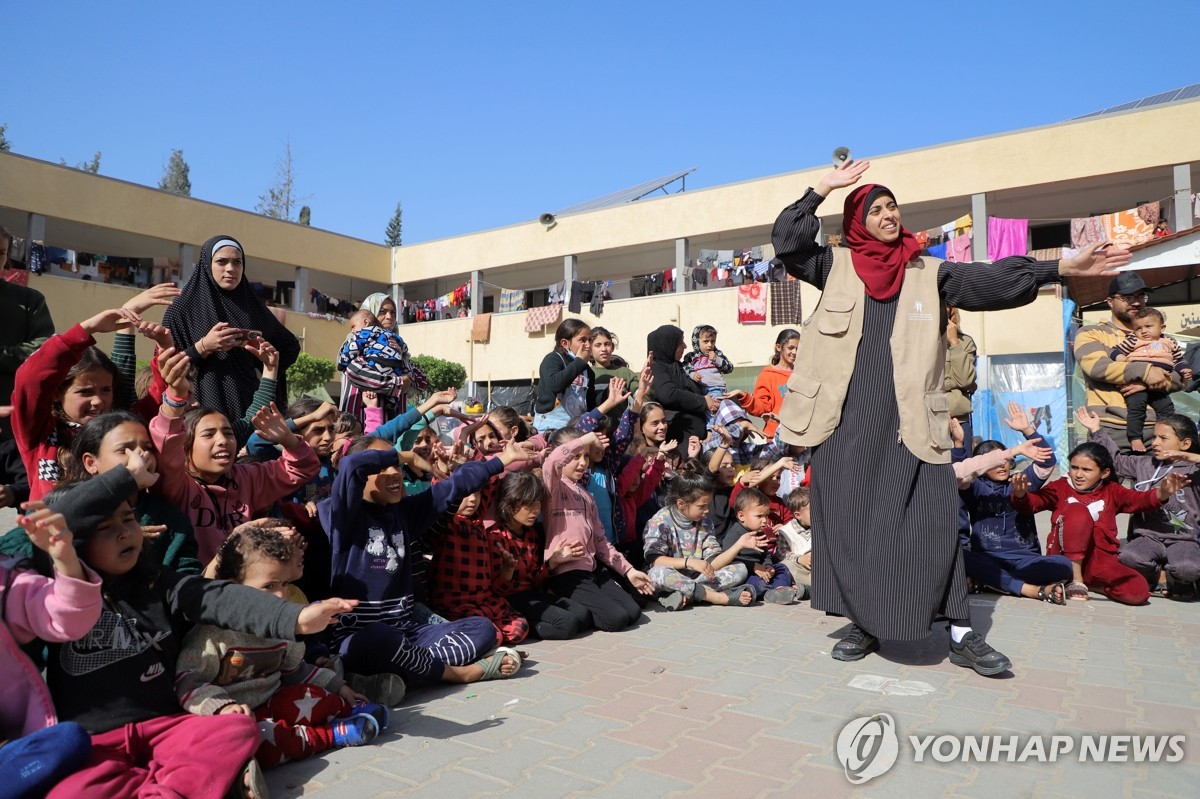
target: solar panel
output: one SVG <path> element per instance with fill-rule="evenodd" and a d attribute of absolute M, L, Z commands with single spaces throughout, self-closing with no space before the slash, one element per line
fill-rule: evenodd
<path fill-rule="evenodd" d="M 1079 116 L 1073 119 L 1081 119 L 1116 113 L 1137 108 L 1142 108 L 1190 99 L 1200 96 L 1200 84 L 1193 84 L 1186 87 L 1164 92 L 1138 100 L 1128 102 Z"/>
<path fill-rule="evenodd" d="M 574 205 L 555 212 L 555 216 L 596 210 L 635 201 L 657 191 L 695 171 L 695 167 L 653 180 L 597 198 Z"/>

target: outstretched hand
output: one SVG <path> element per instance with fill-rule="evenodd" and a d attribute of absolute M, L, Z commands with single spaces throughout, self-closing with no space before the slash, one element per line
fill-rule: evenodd
<path fill-rule="evenodd" d="M 1008 417 L 1004 419 L 1005 424 L 1015 431 L 1025 435 L 1030 435 L 1037 431 L 1030 419 L 1030 415 L 1034 414 L 1032 408 L 1028 416 L 1020 404 L 1012 400 L 1008 404 Z"/>
<path fill-rule="evenodd" d="M 260 408 L 253 418 L 253 423 L 260 436 L 270 442 L 288 448 L 295 446 L 300 440 L 289 427 L 273 401 L 267 406 Z"/>
<path fill-rule="evenodd" d="M 1025 497 L 1028 492 L 1030 485 L 1028 477 L 1024 472 L 1018 472 L 1011 477 L 1010 483 L 1012 488 L 1012 497 L 1018 499 Z"/>
<path fill-rule="evenodd" d="M 173 348 L 175 344 L 171 333 L 166 327 L 147 320 L 143 320 L 136 325 L 136 331 L 143 336 L 153 341 L 160 349 Z"/>
<path fill-rule="evenodd" d="M 350 600 L 338 598 L 331 598 L 306 605 L 301 611 L 297 620 L 296 631 L 298 635 L 314 634 L 322 631 L 330 625 L 338 614 L 351 611 L 357 606 L 359 600 Z"/>
<path fill-rule="evenodd" d="M 112 333 L 125 328 L 135 328 L 142 320 L 138 314 L 124 308 L 106 310 L 80 323 L 81 327 L 89 334 L 104 333 Z"/>
<path fill-rule="evenodd" d="M 1100 417 L 1085 406 L 1082 406 L 1076 410 L 1076 416 L 1081 425 L 1090 432 L 1095 432 L 1099 431 L 1101 424 Z"/>
<path fill-rule="evenodd" d="M 172 281 L 156 285 L 138 294 L 123 304 L 122 308 L 131 311 L 136 314 L 140 314 L 157 305 L 170 306 L 175 298 L 180 296 L 183 292 Z"/>
<path fill-rule="evenodd" d="M 830 192 L 834 190 L 851 186 L 858 182 L 870 166 L 870 161 L 851 161 L 840 166 L 823 176 L 814 190 L 823 197 L 827 197 Z"/>
<path fill-rule="evenodd" d="M 84 574 L 74 547 L 72 531 L 67 527 L 65 517 L 49 508 L 41 501 L 23 503 L 22 508 L 32 512 L 25 516 L 18 517 L 17 522 L 24 530 L 34 546 L 45 552 L 51 557 L 55 569 L 58 573 L 78 579 L 83 578 Z"/>
<path fill-rule="evenodd" d="M 1177 472 L 1172 472 L 1161 481 L 1156 488 L 1157 494 L 1160 501 L 1165 503 L 1171 496 L 1186 486 L 1190 483 L 1190 476 Z"/>
<path fill-rule="evenodd" d="M 1118 274 L 1118 268 L 1130 263 L 1131 254 L 1128 250 L 1118 249 L 1105 242 L 1097 242 L 1084 247 L 1074 256 L 1059 260 L 1059 274 L 1064 277 L 1106 276 Z"/>
<path fill-rule="evenodd" d="M 1054 453 L 1050 448 L 1043 446 L 1044 442 L 1040 439 L 1027 440 L 1012 449 L 1014 453 L 1028 458 L 1036 462 L 1044 462 L 1049 460 Z"/>
<path fill-rule="evenodd" d="M 192 365 L 188 353 L 169 347 L 160 351 L 156 357 L 159 372 L 169 391 L 178 399 L 187 399 L 192 393 L 191 372 Z M 178 409 L 180 416 L 183 409 Z"/>

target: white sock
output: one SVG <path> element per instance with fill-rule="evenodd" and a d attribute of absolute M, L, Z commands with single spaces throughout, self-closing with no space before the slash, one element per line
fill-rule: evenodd
<path fill-rule="evenodd" d="M 950 634 L 955 644 L 961 643 L 966 634 L 971 632 L 972 628 L 968 626 L 959 626 L 951 624 L 950 627 Z"/>

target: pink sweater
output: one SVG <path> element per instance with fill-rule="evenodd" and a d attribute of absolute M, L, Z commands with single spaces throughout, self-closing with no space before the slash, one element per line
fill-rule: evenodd
<path fill-rule="evenodd" d="M 37 638 L 48 642 L 63 643 L 79 639 L 90 632 L 99 620 L 102 604 L 100 577 L 84 566 L 85 580 L 58 575 L 53 580 L 25 568 L 11 573 L 12 561 L 0 561 L 0 602 L 4 603 L 6 624 L 0 624 L 0 740 L 11 740 L 58 723 L 48 689 L 37 668 L 19 647 Z"/>
<path fill-rule="evenodd" d="M 606 539 L 594 500 L 582 486 L 561 477 L 566 462 L 578 456 L 584 447 L 582 437 L 559 446 L 548 456 L 542 468 L 542 477 L 547 492 L 542 507 L 547 540 L 545 556 L 547 563 L 551 554 L 566 543 L 581 543 L 585 552 L 582 557 L 559 565 L 551 570 L 552 575 L 574 570 L 595 570 L 597 557 L 622 575 L 634 567 Z"/>
<path fill-rule="evenodd" d="M 280 459 L 262 463 L 233 465 L 216 484 L 201 483 L 186 472 L 187 455 L 184 451 L 185 428 L 181 418 L 167 417 L 160 413 L 150 423 L 150 433 L 159 453 L 160 479 L 152 489 L 184 511 L 192 522 L 198 544 L 200 562 L 205 565 L 212 560 L 224 540 L 236 526 L 252 519 L 256 512 L 293 493 L 319 475 L 320 461 L 314 450 L 301 438 L 296 446 L 284 449 Z"/>

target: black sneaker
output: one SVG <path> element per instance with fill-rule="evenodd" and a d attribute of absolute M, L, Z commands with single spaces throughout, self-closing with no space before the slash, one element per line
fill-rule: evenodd
<path fill-rule="evenodd" d="M 852 625 L 850 630 L 833 648 L 831 654 L 834 659 L 847 662 L 860 660 L 870 653 L 879 649 L 880 643 L 877 638 L 856 625 Z"/>
<path fill-rule="evenodd" d="M 956 644 L 951 637 L 949 660 L 955 665 L 972 668 L 979 674 L 985 676 L 993 676 L 1011 668 L 1011 661 L 1005 656 L 988 645 L 982 636 L 972 630 L 966 634 L 961 642 Z"/>

